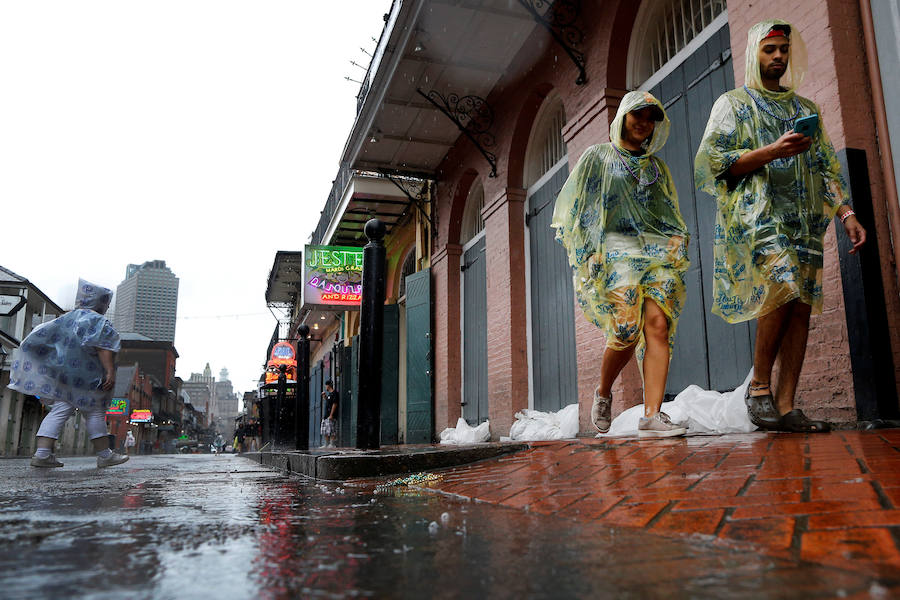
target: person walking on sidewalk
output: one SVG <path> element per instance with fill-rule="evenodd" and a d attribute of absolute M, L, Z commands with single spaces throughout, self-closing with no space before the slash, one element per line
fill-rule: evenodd
<path fill-rule="evenodd" d="M 136 441 L 134 436 L 131 430 L 129 429 L 126 434 L 126 437 L 124 441 L 124 447 L 126 455 L 130 455 L 130 450 L 136 445 Z"/>
<path fill-rule="evenodd" d="M 326 390 L 322 393 L 322 397 L 325 402 L 325 417 L 322 422 L 320 431 L 325 440 L 323 447 L 335 447 L 336 431 L 336 419 L 339 401 L 339 395 L 334 389 L 332 380 L 328 379 L 325 383 Z"/>
<path fill-rule="evenodd" d="M 753 374 L 745 399 L 751 421 L 760 428 L 804 432 L 829 431 L 829 423 L 809 420 L 800 409 L 794 409 L 795 394 L 805 354 L 811 313 L 822 312 L 823 237 L 832 218 L 837 214 L 854 247 L 849 251 L 854 254 L 866 241 L 866 233 L 844 200 L 846 192 L 837 157 L 822 124 L 820 110 L 814 102 L 795 94 L 806 69 L 806 50 L 801 36 L 788 22 L 773 19 L 753 25 L 748 32 L 745 85 L 722 95 L 714 104 L 695 162 L 695 186 L 716 197 L 718 209 L 714 240 L 713 312 L 732 324 L 757 318 Z M 793 130 L 800 119 L 811 116 L 816 125 L 805 134 Z M 773 387 L 771 376 L 776 357 L 780 365 L 778 383 Z"/>
<path fill-rule="evenodd" d="M 115 355 L 120 349 L 120 336 L 104 316 L 112 299 L 112 291 L 80 279 L 74 309 L 52 321 L 38 326 L 24 339 L 13 360 L 9 388 L 36 397 L 51 409 L 39 427 L 36 440 L 37 448 L 30 465 L 37 467 L 62 467 L 52 450 L 67 419 L 77 410 L 81 410 L 96 453 L 98 467 L 107 467 L 125 462 L 129 457 L 110 450 L 105 417 L 115 380 Z"/>
<path fill-rule="evenodd" d="M 606 348 L 602 357 L 600 382 L 594 394 L 590 420 L 601 433 L 609 430 L 611 420 L 612 384 L 636 351 L 644 388 L 644 416 L 640 418 L 638 430 L 641 437 L 665 437 L 685 434 L 686 429 L 673 423 L 661 409 L 677 322 L 686 296 L 684 277 L 689 265 L 687 250 L 689 235 L 679 209 L 675 186 L 667 165 L 654 154 L 662 148 L 669 134 L 670 122 L 661 103 L 649 93 L 637 91 L 624 95 L 610 129 L 610 143 L 595 145 L 585 151 L 557 197 L 552 223 L 558 240 L 565 246 L 574 275 L 574 291 L 587 318 L 606 332 Z"/>

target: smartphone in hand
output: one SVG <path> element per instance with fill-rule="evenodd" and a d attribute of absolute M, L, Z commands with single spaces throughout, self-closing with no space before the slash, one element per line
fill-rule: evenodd
<path fill-rule="evenodd" d="M 813 136 L 817 130 L 818 126 L 819 118 L 818 114 L 811 114 L 811 115 L 797 119 L 794 125 L 793 131 L 809 137 Z"/>

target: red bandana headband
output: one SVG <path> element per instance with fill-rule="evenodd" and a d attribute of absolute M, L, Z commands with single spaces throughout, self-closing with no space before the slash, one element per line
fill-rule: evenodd
<path fill-rule="evenodd" d="M 778 28 L 777 26 L 772 28 L 768 34 L 763 37 L 763 39 L 774 37 L 782 37 L 789 38 L 789 32 L 784 29 Z"/>

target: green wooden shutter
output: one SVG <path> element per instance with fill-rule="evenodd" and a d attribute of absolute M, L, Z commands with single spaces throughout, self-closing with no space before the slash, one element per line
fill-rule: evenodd
<path fill-rule="evenodd" d="M 433 389 L 430 269 L 425 269 L 406 277 L 407 306 L 406 315 L 407 337 L 407 443 L 431 443 L 433 439 Z"/>

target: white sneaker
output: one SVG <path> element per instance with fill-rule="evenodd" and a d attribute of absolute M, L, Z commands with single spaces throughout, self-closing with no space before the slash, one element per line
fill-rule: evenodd
<path fill-rule="evenodd" d="M 98 456 L 97 459 L 97 467 L 102 468 L 117 465 L 125 462 L 129 460 L 129 456 L 120 454 L 113 452 L 109 457 L 105 458 Z"/>
<path fill-rule="evenodd" d="M 46 458 L 38 458 L 37 456 L 33 456 L 31 460 L 31 466 L 36 467 L 45 468 L 64 467 L 63 463 L 57 460 L 55 454 L 52 454 Z"/>
<path fill-rule="evenodd" d="M 672 423 L 668 415 L 662 412 L 660 412 L 650 417 L 640 417 L 638 427 L 638 433 L 639 437 L 654 437 L 658 438 L 680 436 L 686 434 L 686 428 Z"/>
<path fill-rule="evenodd" d="M 595 428 L 602 433 L 606 433 L 609 429 L 611 424 L 611 408 L 612 398 L 602 397 L 595 389 L 591 412 L 591 421 Z"/>

